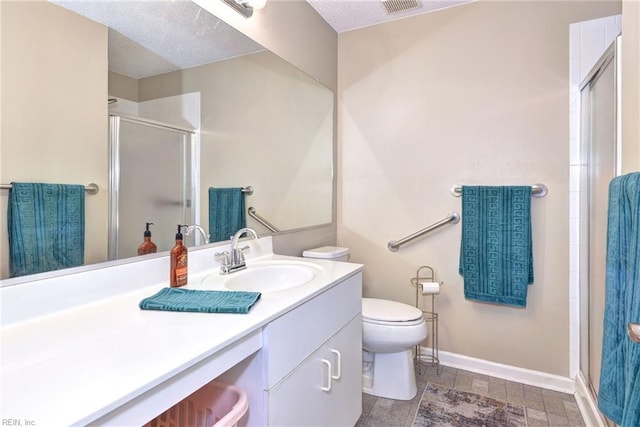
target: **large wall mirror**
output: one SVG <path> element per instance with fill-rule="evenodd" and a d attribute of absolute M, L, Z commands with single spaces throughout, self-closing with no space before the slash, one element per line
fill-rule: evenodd
<path fill-rule="evenodd" d="M 209 234 L 209 188 L 252 188 L 244 197 L 245 210 L 251 209 L 278 231 L 273 231 L 246 213 L 246 224 L 264 235 L 332 223 L 333 179 L 334 93 L 190 1 L 99 1 L 0 1 L 2 52 L 0 183 L 23 182 L 98 185 L 99 193 L 85 195 L 85 265 L 134 256 L 142 240 L 146 222 L 153 222 L 152 233 L 160 253 L 172 247 L 177 223 L 198 224 Z M 0 190 L 1 280 L 9 277 L 7 214 L 9 189 Z M 187 242 L 190 247 L 204 242 L 194 232 Z M 118 209 L 135 211 L 127 217 Z M 120 246 L 114 251 L 114 238 Z"/>

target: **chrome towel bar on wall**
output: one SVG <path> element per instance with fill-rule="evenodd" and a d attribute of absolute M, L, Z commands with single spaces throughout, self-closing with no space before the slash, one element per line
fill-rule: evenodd
<path fill-rule="evenodd" d="M 427 233 L 443 226 L 447 224 L 454 224 L 460 222 L 460 216 L 458 212 L 452 212 L 447 215 L 447 217 L 425 228 L 414 233 L 399 240 L 395 241 L 389 241 L 387 246 L 390 251 L 395 252 L 399 249 L 400 246 L 413 240 Z"/>
<path fill-rule="evenodd" d="M 532 190 L 532 196 L 539 198 L 546 196 L 548 191 L 547 187 L 543 184 L 538 183 L 531 186 Z M 451 194 L 456 197 L 462 197 L 462 185 L 454 185 L 450 190 Z"/>
<path fill-rule="evenodd" d="M 99 191 L 99 186 L 94 183 L 90 183 L 85 186 L 85 192 L 88 194 L 93 195 L 98 193 Z M 9 184 L 0 184 L 0 189 L 11 189 L 13 185 Z"/>

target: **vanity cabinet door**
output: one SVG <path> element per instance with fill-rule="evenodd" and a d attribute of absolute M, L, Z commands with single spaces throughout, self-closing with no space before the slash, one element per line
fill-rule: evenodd
<path fill-rule="evenodd" d="M 332 426 L 354 426 L 362 411 L 362 395 L 361 380 L 362 374 L 361 353 L 361 318 L 359 314 L 303 362 L 268 393 L 269 426 Z"/>
<path fill-rule="evenodd" d="M 353 319 L 326 344 L 327 357 L 331 362 L 333 371 L 332 376 L 332 385 L 331 390 L 327 392 L 328 402 L 327 412 L 328 419 L 325 426 L 354 426 L 362 412 L 362 323 L 361 316 L 359 315 Z"/>
<path fill-rule="evenodd" d="M 332 288 L 268 324 L 265 328 L 263 337 L 264 345 L 267 351 L 266 364 L 266 390 L 271 389 L 294 369 L 340 330 L 355 316 L 361 312 L 362 296 L 362 274 L 358 273 L 346 279 Z"/>
<path fill-rule="evenodd" d="M 264 396 L 268 425 L 277 427 L 326 426 L 353 426 L 361 414 L 362 404 L 361 375 L 362 340 L 361 303 L 362 274 L 357 273 L 292 311 L 275 320 L 265 327 L 263 338 L 265 355 L 264 374 Z"/>
<path fill-rule="evenodd" d="M 319 349 L 299 365 L 294 371 L 268 392 L 268 425 L 280 427 L 324 426 L 326 418 L 326 397 L 322 389 L 327 385 L 328 367 L 322 362 L 324 349 Z"/>

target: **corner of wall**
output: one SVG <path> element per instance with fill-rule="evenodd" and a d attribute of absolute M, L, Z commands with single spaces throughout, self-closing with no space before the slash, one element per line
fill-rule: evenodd
<path fill-rule="evenodd" d="M 622 133 L 623 157 L 622 168 L 624 173 L 640 170 L 640 123 L 637 119 L 640 115 L 640 2 L 626 0 L 622 2 L 623 11 L 622 18 L 622 29 L 623 33 L 622 44 L 622 86 L 623 90 L 622 99 Z"/>

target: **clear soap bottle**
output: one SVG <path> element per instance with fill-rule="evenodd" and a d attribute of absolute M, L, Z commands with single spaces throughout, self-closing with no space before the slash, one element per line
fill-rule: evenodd
<path fill-rule="evenodd" d="M 170 253 L 170 287 L 180 287 L 187 284 L 188 274 L 188 265 L 187 248 L 183 243 L 183 236 L 181 232 L 182 227 L 186 227 L 187 226 L 178 224 L 177 229 L 177 233 L 175 237 L 176 242 Z"/>

